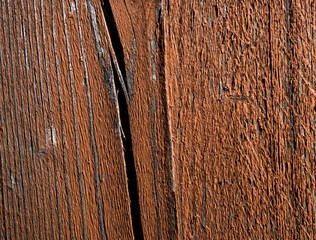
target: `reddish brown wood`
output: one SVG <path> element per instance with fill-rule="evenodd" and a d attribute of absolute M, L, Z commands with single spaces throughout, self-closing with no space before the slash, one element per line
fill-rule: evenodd
<path fill-rule="evenodd" d="M 232 1 L 228 0 L 198 1 L 169 0 L 157 1 L 127 0 L 0 0 L 0 239 L 240 239 L 313 239 L 315 230 L 315 45 L 315 5 L 313 1 L 288 0 L 276 1 Z"/>
<path fill-rule="evenodd" d="M 8 206 L 3 208 L 7 226 L 3 231 L 15 238 L 45 238 L 54 239 L 60 237 L 67 239 L 94 238 L 128 239 L 133 237 L 124 158 L 124 151 L 118 123 L 117 99 L 113 97 L 115 93 L 113 74 L 105 32 L 105 23 L 100 1 L 34 1 L 23 1 L 2 1 L 1 8 L 4 14 L 1 20 L 1 44 L 2 90 L 4 94 L 1 99 L 1 108 L 2 124 L 7 123 L 1 140 L 2 158 L 6 165 L 11 162 L 11 167 L 2 165 L 2 169 L 6 172 L 3 177 L 5 186 L 3 187 Z M 20 162 L 24 172 L 24 194 L 22 190 L 22 184 Z M 88 94 L 90 94 L 92 110 L 90 109 Z M 42 29 L 44 23 L 45 44 Z M 79 34 L 79 19 L 82 35 Z M 16 95 L 17 103 L 12 100 Z M 80 163 L 80 172 L 76 163 Z M 23 35 L 23 25 L 26 31 Z M 82 37 L 82 46 L 79 44 Z M 48 89 L 46 84 L 49 79 Z M 56 61 L 54 47 L 56 50 Z M 71 82 L 73 86 L 73 96 Z"/>

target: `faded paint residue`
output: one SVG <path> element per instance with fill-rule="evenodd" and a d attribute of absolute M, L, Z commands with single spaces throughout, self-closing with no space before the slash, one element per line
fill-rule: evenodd
<path fill-rule="evenodd" d="M 72 2 L 70 4 L 70 13 L 71 15 L 75 12 L 76 8 L 75 4 L 76 3 Z"/>
<path fill-rule="evenodd" d="M 58 142 L 57 134 L 56 130 L 53 126 L 46 129 L 46 140 L 49 146 L 51 146 L 56 147 Z"/>
<path fill-rule="evenodd" d="M 156 43 L 155 40 L 151 40 L 150 43 L 151 57 L 150 57 L 151 73 L 152 71 L 151 76 L 151 78 L 154 84 L 155 84 L 157 80 L 156 73 L 155 58 L 157 51 Z"/>

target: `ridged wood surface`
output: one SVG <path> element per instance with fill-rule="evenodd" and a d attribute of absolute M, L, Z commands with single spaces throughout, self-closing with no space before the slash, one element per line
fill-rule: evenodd
<path fill-rule="evenodd" d="M 316 211 L 315 182 L 315 53 L 315 1 L 287 0 L 238 1 L 226 0 L 198 1 L 184 0 L 0 0 L 0 239 L 314 239 Z"/>

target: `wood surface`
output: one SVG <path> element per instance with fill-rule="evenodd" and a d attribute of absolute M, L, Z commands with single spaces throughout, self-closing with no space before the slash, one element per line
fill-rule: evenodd
<path fill-rule="evenodd" d="M 314 1 L 290 0 L 271 1 L 189 0 L 0 0 L 0 239 L 315 239 L 316 229 L 315 100 L 316 6 Z"/>

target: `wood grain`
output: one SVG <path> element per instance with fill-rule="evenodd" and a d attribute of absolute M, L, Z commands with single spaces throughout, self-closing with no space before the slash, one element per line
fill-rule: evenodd
<path fill-rule="evenodd" d="M 313 1 L 289 0 L 238 1 L 226 0 L 199 1 L 165 0 L 159 1 L 123 0 L 0 0 L 0 239 L 315 239 L 315 233 L 315 65 L 315 5 Z"/>
<path fill-rule="evenodd" d="M 44 1 L 2 1 L 1 38 L 1 59 L 2 95 L 1 102 L 3 134 L 1 141 L 3 178 L 3 194 L 9 207 L 2 208 L 5 218 L 6 228 L 3 232 L 10 238 L 46 238 L 83 239 L 105 238 L 116 239 L 133 237 L 131 219 L 122 141 L 118 124 L 119 116 L 111 62 L 105 32 L 105 22 L 103 16 L 101 5 L 99 1 Z"/>

